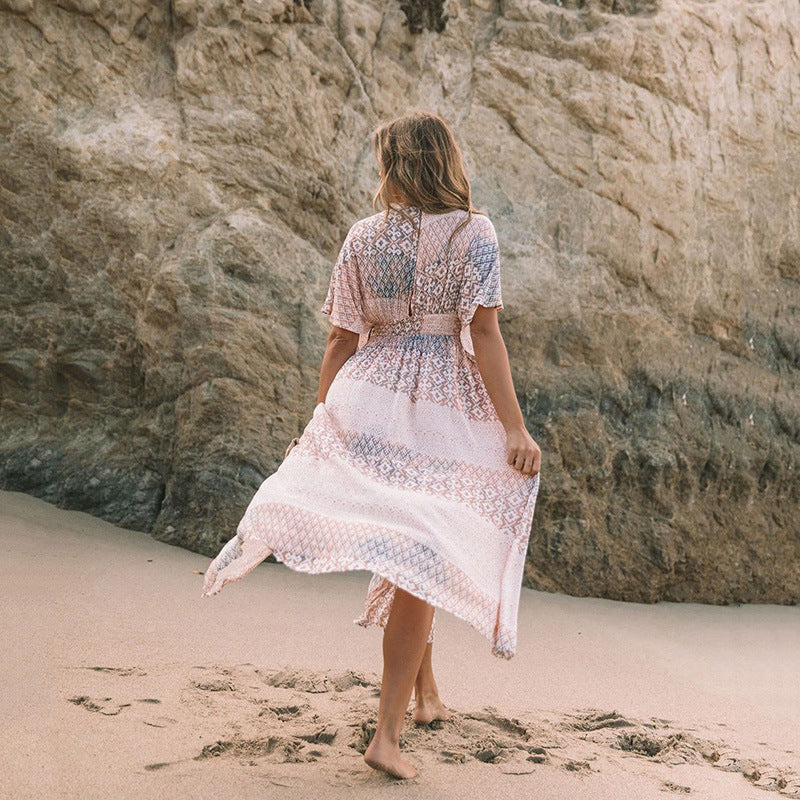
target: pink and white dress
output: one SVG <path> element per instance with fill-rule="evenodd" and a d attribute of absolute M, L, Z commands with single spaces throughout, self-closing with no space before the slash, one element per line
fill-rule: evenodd
<path fill-rule="evenodd" d="M 361 219 L 350 228 L 334 267 L 322 312 L 329 315 L 331 323 L 360 334 L 358 349 L 342 366 L 293 449 L 252 498 L 233 536 L 206 571 L 202 596 L 216 595 L 226 583 L 241 578 L 271 554 L 294 570 L 311 573 L 365 569 L 373 573 L 359 625 L 385 626 L 397 586 L 469 623 L 490 641 L 493 655 L 508 659 L 515 654 L 522 575 L 540 477 L 524 475 L 506 462 L 506 436 L 476 364 L 468 327 L 478 305 L 503 309 L 497 236 L 489 217 L 460 210 L 437 215 L 405 206 Z M 435 616 L 427 640 L 434 641 Z"/>

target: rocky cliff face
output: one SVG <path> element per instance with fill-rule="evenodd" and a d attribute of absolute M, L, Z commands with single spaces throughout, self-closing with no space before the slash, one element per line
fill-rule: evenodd
<path fill-rule="evenodd" d="M 632 600 L 797 602 L 800 597 L 800 229 L 800 10 L 784 2 L 618 0 L 429 2 L 233 1 L 0 0 L 0 264 L 0 483 L 211 555 L 233 534 L 244 507 L 312 413 L 327 321 L 319 311 L 334 258 L 349 224 L 368 213 L 377 173 L 366 137 L 377 122 L 412 106 L 432 108 L 451 121 L 465 150 L 477 205 L 491 215 L 500 239 L 506 309 L 500 316 L 527 425 L 544 451 L 542 480 L 526 579 L 532 587 Z"/>

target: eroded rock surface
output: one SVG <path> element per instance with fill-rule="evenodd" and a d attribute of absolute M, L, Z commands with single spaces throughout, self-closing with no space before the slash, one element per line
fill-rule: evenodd
<path fill-rule="evenodd" d="M 537 588 L 634 600 L 797 602 L 800 597 L 800 225 L 800 10 L 787 2 L 612 0 L 522 0 L 431 3 L 241 0 L 112 3 L 108 0 L 0 0 L 0 264 L 0 485 L 91 513 L 212 556 L 232 534 L 245 505 L 311 415 L 328 320 L 319 312 L 336 252 L 351 222 L 369 213 L 377 173 L 366 137 L 378 121 L 414 105 L 435 109 L 451 121 L 463 142 L 477 206 L 491 214 L 500 238 L 506 308 L 501 319 L 527 424 L 545 453 L 526 583 Z"/>

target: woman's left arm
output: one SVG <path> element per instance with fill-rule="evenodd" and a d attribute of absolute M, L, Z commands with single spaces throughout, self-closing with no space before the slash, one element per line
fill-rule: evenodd
<path fill-rule="evenodd" d="M 327 340 L 320 370 L 319 386 L 316 403 L 325 402 L 328 390 L 335 377 L 342 366 L 353 354 L 358 349 L 359 334 L 334 325 L 331 329 Z"/>

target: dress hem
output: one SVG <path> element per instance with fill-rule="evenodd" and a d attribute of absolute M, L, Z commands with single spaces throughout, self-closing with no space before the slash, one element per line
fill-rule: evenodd
<path fill-rule="evenodd" d="M 208 597 L 218 594 L 226 583 L 238 580 L 248 574 L 265 559 L 270 555 L 294 571 L 310 574 L 319 574 L 360 570 L 370 571 L 392 582 L 397 586 L 430 604 L 449 613 L 465 622 L 489 641 L 491 645 L 491 654 L 496 657 L 509 660 L 516 654 L 516 648 L 503 647 L 498 644 L 499 636 L 495 638 L 492 632 L 484 629 L 461 613 L 447 606 L 446 601 L 425 590 L 406 578 L 403 573 L 388 569 L 376 561 L 357 559 L 316 559 L 303 556 L 301 562 L 295 554 L 271 550 L 261 560 L 234 577 L 227 577 L 223 574 L 226 569 L 235 563 L 235 558 L 222 569 L 217 571 L 212 562 L 207 572 L 201 597 Z M 369 621 L 359 622 L 357 617 L 353 622 L 365 628 L 375 623 Z M 500 629 L 505 634 L 505 638 L 511 638 L 508 631 Z M 238 541 L 236 536 L 231 542 Z"/>

